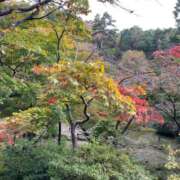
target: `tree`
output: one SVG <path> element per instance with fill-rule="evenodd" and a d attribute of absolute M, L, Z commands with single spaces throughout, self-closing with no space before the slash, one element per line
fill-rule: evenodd
<path fill-rule="evenodd" d="M 177 1 L 174 12 L 175 18 L 176 20 L 178 30 L 180 27 L 180 0 L 177 0 Z"/>
<path fill-rule="evenodd" d="M 96 50 L 97 52 L 98 50 L 101 57 L 102 55 L 104 59 L 109 61 L 116 60 L 118 55 L 116 54 L 118 53 L 117 44 L 118 40 L 117 35 L 117 29 L 116 29 L 114 24 L 115 22 L 110 15 L 106 12 L 105 12 L 102 16 L 101 18 L 99 14 L 96 15 L 94 20 L 92 24 L 93 36 L 93 43 L 95 44 Z"/>
<path fill-rule="evenodd" d="M 180 114 L 180 93 L 179 95 L 180 89 L 180 85 L 179 80 L 180 76 L 179 69 L 180 66 L 179 61 L 180 56 L 179 51 L 179 46 L 176 46 L 166 51 L 156 51 L 154 54 L 155 57 L 154 62 L 154 67 L 159 79 L 156 90 L 155 88 L 153 94 L 154 97 L 153 102 L 156 107 L 163 113 L 167 120 L 176 125 L 179 132 L 180 126 L 179 118 Z"/>
<path fill-rule="evenodd" d="M 41 88 L 41 84 L 43 84 L 43 79 L 37 79 L 32 72 L 32 67 L 37 64 L 51 64 L 65 58 L 69 60 L 81 59 L 81 55 L 77 50 L 76 44 L 79 42 L 89 41 L 90 37 L 90 32 L 83 21 L 75 16 L 72 16 L 72 14 L 66 14 L 66 12 L 61 12 L 57 11 L 50 15 L 45 20 L 44 18 L 37 21 L 33 21 L 25 22 L 17 27 L 12 29 L 7 26 L 6 28 L 5 24 L 9 22 L 8 17 L 4 17 L 0 24 L 2 25 L 0 29 L 1 36 L 0 39 L 1 44 L 0 47 L 0 70 L 2 74 L 1 81 L 0 80 L 1 88 L 1 92 L 3 100 L 3 104 L 0 104 L 1 113 L 1 117 L 10 115 L 14 112 L 27 109 L 30 107 L 35 106 L 36 102 L 36 96 Z M 17 16 L 15 13 L 14 18 L 17 18 L 21 15 Z M 3 96 L 5 92 L 7 95 Z"/>
<path fill-rule="evenodd" d="M 38 90 L 42 88 L 40 85 L 44 81 L 41 79 L 36 79 L 32 73 L 32 68 L 35 64 L 46 63 L 46 64 L 56 62 L 57 59 L 53 57 L 55 57 L 57 51 L 60 51 L 56 49 L 56 36 L 53 29 L 54 28 L 61 33 L 63 25 L 63 21 L 64 17 L 62 13 L 58 13 L 50 17 L 56 19 L 39 20 L 38 23 L 36 21 L 30 22 L 26 22 L 23 26 L 19 26 L 11 31 L 11 29 L 7 29 L 7 32 L 2 29 L 3 35 L 1 41 L 2 42 L 1 51 L 1 57 L 0 61 L 1 65 L 1 71 L 3 72 L 0 83 L 1 85 L 1 97 L 0 95 L 2 116 L 10 115 L 14 112 L 18 112 L 20 110 L 25 110 L 24 114 L 28 113 L 27 109 L 31 107 L 36 106 L 36 97 L 39 92 Z M 73 42 L 72 33 L 77 37 L 75 38 L 83 39 L 83 35 L 89 33 L 85 30 L 84 23 L 83 23 L 74 17 L 71 17 L 69 21 L 70 25 L 67 28 L 68 33 L 65 33 L 62 38 L 63 42 L 63 51 L 61 51 L 62 58 L 66 56 L 66 59 L 71 50 L 71 59 L 74 52 L 74 45 L 70 46 L 70 41 Z M 57 19 L 62 19 L 62 24 L 57 22 Z M 47 34 L 49 38 L 47 40 Z M 48 55 L 47 52 L 51 52 Z M 63 54 L 64 51 L 67 54 Z M 30 81 L 34 81 L 31 84 Z M 32 121 L 29 119 L 30 123 Z M 79 26 L 79 28 L 75 27 Z M 65 36 L 65 40 L 63 39 Z"/>
<path fill-rule="evenodd" d="M 39 1 L 34 0 L 30 3 L 26 3 L 15 1 L 11 2 L 7 2 L 7 0 L 1 0 L 0 3 L 0 17 L 3 18 L 9 15 L 13 15 L 15 13 L 19 15 L 19 14 L 23 14 L 23 17 L 17 18 L 13 24 L 13 26 L 17 26 L 22 23 L 26 21 L 42 19 L 47 17 L 55 12 L 60 10 L 61 11 L 68 10 L 66 11 L 70 12 L 75 15 L 82 14 L 87 14 L 89 11 L 89 4 L 88 0 L 75 0 L 77 1 L 70 0 L 66 1 L 66 0 L 59 1 L 47 0 L 37 0 Z M 117 2 L 117 0 L 96 0 L 103 3 L 107 2 L 111 4 L 113 4 Z"/>
<path fill-rule="evenodd" d="M 10 144 L 15 144 L 16 137 L 17 138 L 19 138 L 27 135 L 28 136 L 32 134 L 36 136 L 35 143 L 42 139 L 42 137 L 53 136 L 51 135 L 56 134 L 56 126 L 60 119 L 60 116 L 62 116 L 61 109 L 60 110 L 57 106 L 55 107 L 50 105 L 50 106 L 33 107 L 26 110 L 15 113 L 11 116 L 4 118 L 0 123 L 1 130 L 0 133 L 1 137 L 0 142 L 6 142 L 6 141 Z M 31 137 L 27 137 L 30 138 L 31 140 Z"/>
<path fill-rule="evenodd" d="M 148 30 L 144 31 L 140 28 L 136 26 L 129 29 L 123 30 L 120 34 L 120 41 L 119 48 L 120 48 L 124 51 L 131 50 L 135 50 L 144 51 L 145 54 L 149 57 L 151 57 L 151 55 L 155 50 L 159 49 L 166 49 L 170 47 L 176 40 L 176 29 L 172 29 L 172 28 L 162 30 L 158 29 L 154 30 Z"/>
<path fill-rule="evenodd" d="M 36 98 L 39 91 L 39 84 L 37 83 L 24 82 L 19 79 L 13 78 L 7 74 L 2 71 L 1 70 L 0 85 L 0 107 L 1 111 L 0 114 L 0 118 L 5 117 L 10 115 L 14 112 L 16 112 L 20 110 L 24 110 L 35 105 L 36 103 Z"/>
<path fill-rule="evenodd" d="M 88 12 L 88 2 L 87 0 L 79 1 L 64 1 L 66 0 L 60 1 L 56 1 L 48 0 L 36 1 L 32 3 L 13 2 L 9 4 L 10 3 L 6 3 L 6 0 L 4 0 L 0 2 L 0 5 L 5 5 L 1 8 L 0 15 L 2 17 L 9 15 L 12 15 L 14 12 L 18 14 L 23 14 L 23 17 L 20 18 L 15 21 L 14 26 L 17 26 L 22 23 L 26 21 L 33 20 L 42 19 L 47 17 L 55 12 L 60 10 L 62 11 L 66 9 L 68 11 L 75 15 L 80 14 L 87 14 Z"/>
<path fill-rule="evenodd" d="M 14 69 L 17 71 L 21 69 L 21 72 L 24 65 L 28 65 L 36 60 L 36 63 L 42 63 L 42 60 L 51 63 L 59 61 L 60 59 L 64 59 L 65 57 L 69 59 L 75 59 L 76 49 L 76 43 L 79 41 L 83 42 L 84 41 L 90 39 L 90 33 L 86 26 L 84 22 L 76 17 L 69 14 L 59 12 L 55 13 L 48 18 L 37 21 L 33 21 L 24 23 L 23 26 L 19 26 L 13 30 L 9 29 L 1 29 L 2 33 L 2 37 L 1 40 L 2 44 L 1 46 L 2 50 L 6 56 L 6 63 L 3 59 L 1 62 L 2 63 L 11 65 L 19 67 Z M 12 52 L 16 56 L 7 63 L 7 57 L 9 60 L 8 54 L 12 55 Z M 18 60 L 21 59 L 21 62 Z"/>
<path fill-rule="evenodd" d="M 118 127 L 119 123 L 125 121 L 129 121 L 122 132 L 124 134 L 127 130 L 133 121 L 134 119 L 136 124 L 140 124 L 144 125 L 150 122 L 155 122 L 161 124 L 165 123 L 164 122 L 164 119 L 162 115 L 157 111 L 157 109 L 151 106 L 146 99 L 146 93 L 143 87 L 139 86 L 134 86 L 136 87 L 120 87 L 119 90 L 121 93 L 132 98 L 133 103 L 134 102 L 136 110 L 136 114 L 133 116 L 131 116 L 125 113 L 120 114 L 116 117 L 117 123 L 116 128 Z"/>
<path fill-rule="evenodd" d="M 119 47 L 123 50 L 125 51 L 129 49 L 132 50 L 139 50 L 143 49 L 144 43 L 143 30 L 137 26 L 135 26 L 129 29 L 123 30 L 120 35 L 121 39 L 120 38 L 120 43 Z"/>
<path fill-rule="evenodd" d="M 124 52 L 121 59 L 119 60 L 117 73 L 116 74 L 116 78 L 119 82 L 120 85 L 125 86 L 131 86 L 139 84 L 140 85 L 145 85 L 149 91 L 150 90 L 153 89 L 156 83 L 157 79 L 155 75 L 155 73 L 151 65 L 149 60 L 146 59 L 145 54 L 141 51 L 130 50 L 125 52 Z"/>
<path fill-rule="evenodd" d="M 103 63 L 98 61 L 89 63 L 79 61 L 71 62 L 66 61 L 62 61 L 57 64 L 47 67 L 39 66 L 35 66 L 33 70 L 35 74 L 39 75 L 43 74 L 47 76 L 48 80 L 42 95 L 43 95 L 42 100 L 44 102 L 59 104 L 63 108 L 67 115 L 67 120 L 70 126 L 71 131 L 71 135 L 73 148 L 77 147 L 76 146 L 76 137 L 75 132 L 77 127 L 81 126 L 89 121 L 91 116 L 88 112 L 88 110 L 92 102 L 96 103 L 100 102 L 106 107 L 114 111 L 126 111 L 127 113 L 134 114 L 134 106 L 131 99 L 121 94 L 118 89 L 118 86 L 112 79 L 105 75 Z M 78 108 L 82 107 L 82 111 L 84 118 L 82 119 L 82 115 L 79 117 L 74 117 L 75 115 L 73 109 L 78 106 Z M 82 120 L 77 120 L 81 118 Z"/>

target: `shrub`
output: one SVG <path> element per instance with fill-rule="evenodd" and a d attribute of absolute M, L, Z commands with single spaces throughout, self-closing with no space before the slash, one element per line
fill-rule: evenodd
<path fill-rule="evenodd" d="M 123 54 L 122 59 L 125 61 L 127 61 L 132 60 L 130 61 L 137 60 L 142 60 L 140 59 L 144 60 L 145 59 L 145 55 L 143 51 L 129 50 L 127 51 Z"/>
<path fill-rule="evenodd" d="M 7 180 L 48 180 L 49 178 L 47 171 L 48 167 L 48 162 L 49 156 L 45 150 L 41 147 L 33 147 L 32 144 L 26 142 L 22 142 L 20 143 L 19 143 L 15 146 L 9 146 L 3 150 L 1 150 L 2 155 L 0 160 L 2 163 L 2 167 L 3 167 L 0 171 L 0 179 Z"/>
<path fill-rule="evenodd" d="M 169 172 L 170 173 L 167 178 L 169 180 L 179 180 L 180 178 L 180 172 L 179 174 L 180 168 L 180 162 L 178 162 L 178 158 L 180 154 L 180 149 L 174 149 L 170 146 L 167 147 L 169 153 L 168 157 L 168 161 L 165 165 L 165 167 Z"/>
<path fill-rule="evenodd" d="M 45 143 L 34 146 L 29 142 L 21 142 L 14 146 L 8 147 L 0 151 L 2 155 L 0 158 L 1 164 L 0 179 L 7 180 L 63 180 L 126 180 L 152 180 L 153 178 L 144 169 L 144 168 L 135 163 L 129 156 L 111 147 L 106 145 L 102 145 L 95 143 L 85 145 L 74 151 L 64 144 L 59 146 L 54 143 Z"/>
<path fill-rule="evenodd" d="M 92 133 L 93 135 L 96 139 L 103 138 L 103 139 L 109 136 L 113 136 L 114 137 L 116 136 L 115 125 L 113 121 L 103 120 L 101 121 L 99 121 L 95 127 L 93 129 Z"/>

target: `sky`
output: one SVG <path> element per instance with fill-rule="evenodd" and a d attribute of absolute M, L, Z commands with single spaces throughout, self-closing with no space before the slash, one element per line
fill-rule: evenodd
<path fill-rule="evenodd" d="M 143 29 L 145 30 L 149 29 L 164 28 L 175 27 L 175 21 L 174 17 L 173 12 L 176 2 L 176 0 L 120 0 L 121 6 L 130 9 L 134 10 L 135 14 L 135 15 L 131 14 L 126 11 L 121 9 L 120 7 L 109 5 L 108 3 L 104 4 L 100 3 L 95 0 L 90 0 L 90 8 L 92 12 L 84 19 L 89 20 L 93 20 L 95 15 L 98 13 L 101 15 L 105 12 L 107 12 L 112 16 L 115 21 L 116 19 L 116 27 L 120 30 L 127 28 L 129 28 L 135 25 L 139 26 Z"/>

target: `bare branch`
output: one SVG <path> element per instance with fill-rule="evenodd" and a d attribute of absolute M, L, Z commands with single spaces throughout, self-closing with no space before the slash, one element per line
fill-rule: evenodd
<path fill-rule="evenodd" d="M 168 111 L 168 110 L 163 107 L 164 108 L 158 107 L 160 106 L 155 105 L 155 108 L 169 116 L 171 118 L 173 118 L 172 114 L 169 112 Z"/>
<path fill-rule="evenodd" d="M 64 27 L 60 35 L 59 34 L 54 24 L 51 23 L 53 31 L 55 32 L 55 35 L 57 40 L 57 44 L 56 51 L 57 51 L 56 54 L 57 52 L 56 57 L 56 62 L 58 63 L 60 60 L 61 56 L 59 50 L 60 52 L 60 47 L 62 39 L 63 38 L 66 31 L 66 27 L 68 22 L 70 18 L 70 14 L 68 14 L 67 18 L 66 16 Z"/>
<path fill-rule="evenodd" d="M 39 9 L 36 10 L 26 17 L 16 22 L 13 26 L 13 27 L 17 27 L 18 26 L 24 22 L 26 21 L 33 20 L 34 16 L 38 15 L 39 11 Z"/>
<path fill-rule="evenodd" d="M 136 74 L 129 76 L 124 78 L 118 82 L 119 86 L 121 84 L 126 80 L 134 78 L 134 77 L 138 75 Z M 142 75 L 153 74 L 155 73 L 153 72 L 149 71 L 151 72 L 142 72 Z"/>
<path fill-rule="evenodd" d="M 96 51 L 96 48 L 94 48 L 87 57 L 87 58 L 83 61 L 88 62 L 91 57 L 93 56 Z"/>

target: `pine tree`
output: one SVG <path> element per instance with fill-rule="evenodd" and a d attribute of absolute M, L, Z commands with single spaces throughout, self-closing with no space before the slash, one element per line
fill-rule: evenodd
<path fill-rule="evenodd" d="M 174 12 L 175 17 L 177 25 L 178 30 L 180 31 L 180 0 L 177 0 L 177 1 Z"/>

